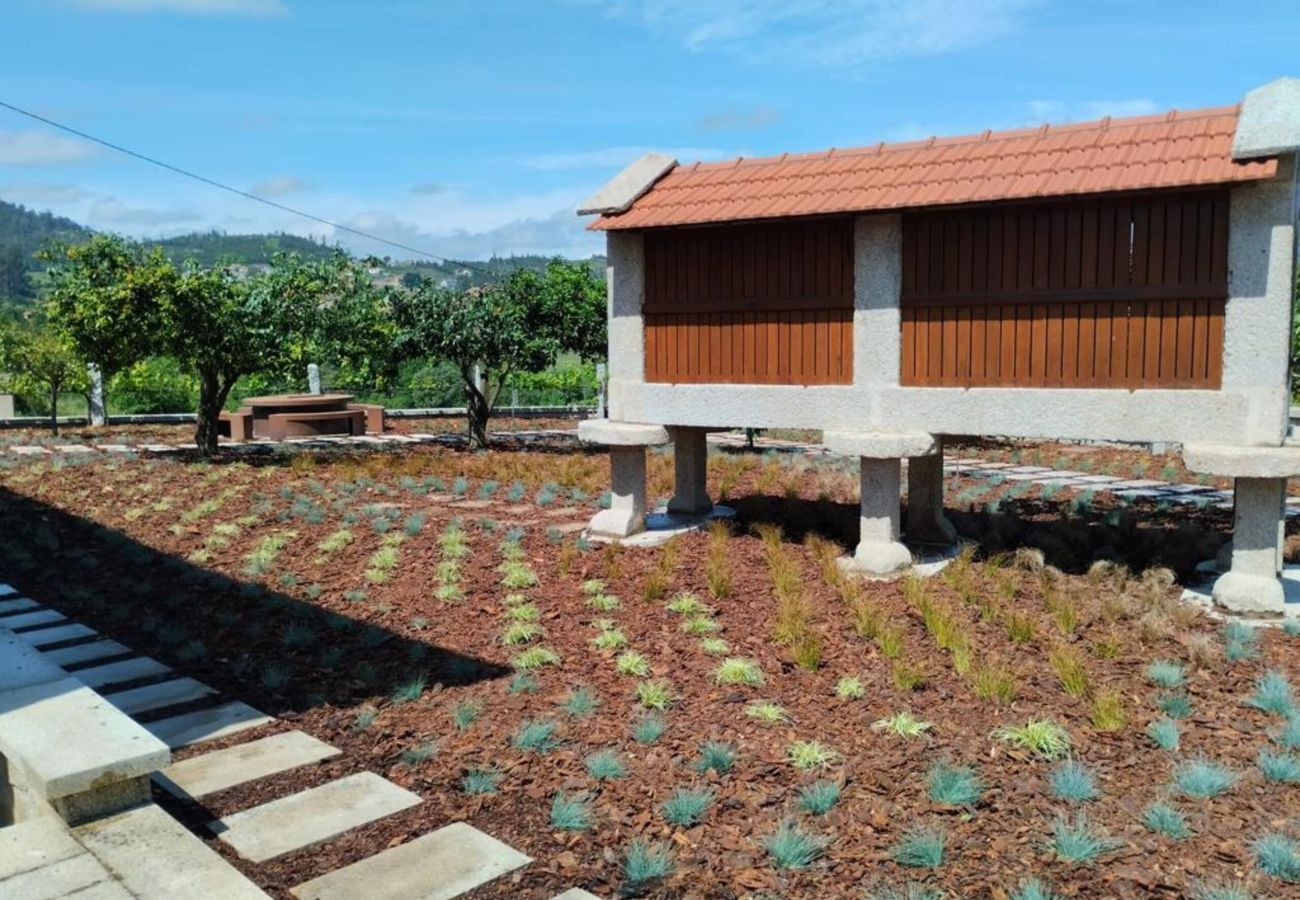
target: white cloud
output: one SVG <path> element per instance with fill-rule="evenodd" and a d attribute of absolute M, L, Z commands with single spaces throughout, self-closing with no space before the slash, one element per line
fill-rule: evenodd
<path fill-rule="evenodd" d="M 658 33 L 673 36 L 695 51 L 718 47 L 756 61 L 774 61 L 849 69 L 861 68 L 864 64 L 897 58 L 936 55 L 983 44 L 1015 30 L 1027 9 L 1038 4 L 1038 0 L 714 0 L 706 5 L 694 0 L 585 0 L 602 7 L 615 18 L 638 22 Z"/>
<path fill-rule="evenodd" d="M 283 0 L 66 0 L 75 6 L 93 11 L 135 13 L 158 12 L 170 12 L 193 15 L 231 15 L 261 17 L 287 16 L 289 10 Z"/>
<path fill-rule="evenodd" d="M 42 165 L 78 162 L 95 156 L 97 148 L 88 142 L 37 129 L 0 130 L 0 165 Z"/>
<path fill-rule="evenodd" d="M 249 187 L 249 192 L 258 196 L 269 198 L 276 198 L 307 190 L 311 187 L 308 183 L 294 176 L 286 175 L 279 175 L 259 181 Z"/>
<path fill-rule="evenodd" d="M 628 146 L 615 146 L 580 151 L 540 154 L 518 160 L 524 165 L 530 168 L 542 170 L 595 169 L 621 169 L 648 152 L 664 153 L 681 161 L 712 160 L 732 155 L 720 149 L 699 147 L 659 148 Z"/>
<path fill-rule="evenodd" d="M 0 185 L 0 199 L 32 206 L 75 203 L 90 197 L 91 193 L 78 186 L 69 184 L 17 182 Z"/>
<path fill-rule="evenodd" d="M 187 225 L 200 222 L 203 217 L 194 209 L 176 208 L 170 209 L 129 205 L 116 198 L 107 198 L 95 202 L 89 209 L 89 224 L 93 226 L 132 226 L 154 228 L 169 226 Z"/>

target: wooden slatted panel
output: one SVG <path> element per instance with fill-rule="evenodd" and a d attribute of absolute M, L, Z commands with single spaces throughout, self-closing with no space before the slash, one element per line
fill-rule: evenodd
<path fill-rule="evenodd" d="M 1227 197 L 1223 191 L 1161 194 L 1064 203 L 1011 205 L 909 215 L 903 219 L 902 384 L 914 386 L 971 386 L 1219 388 L 1221 380 L 1226 283 Z"/>
<path fill-rule="evenodd" d="M 852 381 L 853 228 L 851 219 L 826 219 L 646 232 L 645 241 L 645 379 L 653 383 L 847 384 Z"/>

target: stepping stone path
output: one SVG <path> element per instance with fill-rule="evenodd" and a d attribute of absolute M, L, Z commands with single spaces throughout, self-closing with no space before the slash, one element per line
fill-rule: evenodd
<path fill-rule="evenodd" d="M 290 893 L 300 900 L 351 900 L 362 897 L 372 900 L 449 900 L 530 862 L 530 858 L 465 823 L 454 823 L 423 836 L 293 888 Z"/>
<path fill-rule="evenodd" d="M 339 755 L 341 751 L 300 731 L 289 731 L 175 763 L 155 776 L 155 782 L 177 797 L 195 799 L 251 781 L 277 774 Z"/>
<path fill-rule="evenodd" d="M 371 772 L 362 772 L 252 808 L 213 822 L 208 827 L 245 859 L 260 862 L 333 838 L 347 831 L 423 802 L 419 796 Z"/>
<path fill-rule="evenodd" d="M 54 818 L 0 829 L 0 897 L 93 900 L 129 900 L 133 898 L 220 897 L 224 900 L 251 900 L 268 896 L 158 806 L 149 805 L 65 831 Z M 0 629 L 22 621 L 29 630 L 15 634 L 131 717 L 163 712 L 164 716 L 141 725 L 176 750 L 275 722 L 275 718 L 237 700 L 222 700 L 216 691 L 120 644 L 0 584 Z M 465 823 L 453 823 L 292 888 L 293 897 L 326 900 L 450 900 L 532 862 L 529 857 Z M 258 863 L 320 843 L 423 802 L 419 796 L 372 772 L 360 772 L 234 813 L 207 825 L 210 831 L 249 862 Z M 157 786 L 179 798 L 198 803 L 203 797 L 340 756 L 341 751 L 301 731 L 287 731 L 185 759 L 152 776 Z M 166 707 L 208 701 L 215 705 L 175 715 L 165 715 Z M 554 900 L 597 900 L 576 887 Z"/>

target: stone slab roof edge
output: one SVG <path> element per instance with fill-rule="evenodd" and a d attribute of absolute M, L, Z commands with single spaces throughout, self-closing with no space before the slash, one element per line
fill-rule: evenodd
<path fill-rule="evenodd" d="M 643 155 L 629 165 L 580 204 L 577 215 L 607 215 L 625 212 L 661 178 L 678 164 L 676 159 L 668 155 L 651 152 Z"/>
<path fill-rule="evenodd" d="M 1232 148 L 1233 160 L 1248 160 L 1294 152 L 1300 149 L 1300 77 L 1283 77 L 1249 91 L 1242 104 Z"/>

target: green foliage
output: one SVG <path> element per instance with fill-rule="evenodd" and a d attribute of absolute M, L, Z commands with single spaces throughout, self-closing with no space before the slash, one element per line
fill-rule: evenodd
<path fill-rule="evenodd" d="M 1073 803 L 1081 803 L 1096 799 L 1099 795 L 1093 774 L 1081 763 L 1076 760 L 1068 759 L 1057 765 L 1049 775 L 1049 783 L 1054 796 Z"/>
<path fill-rule="evenodd" d="M 1086 864 L 1094 861 L 1097 857 L 1118 847 L 1122 843 L 1111 838 L 1094 827 L 1083 813 L 1081 813 L 1072 821 L 1060 816 L 1053 822 L 1049 848 L 1064 862 L 1076 864 Z"/>
<path fill-rule="evenodd" d="M 621 778 L 626 774 L 626 767 L 621 758 L 615 753 L 611 751 L 595 751 L 587 756 L 583 762 L 589 775 L 596 780 L 607 780 Z"/>
<path fill-rule="evenodd" d="M 1257 867 L 1266 874 L 1287 883 L 1300 883 L 1300 846 L 1293 840 L 1281 834 L 1272 833 L 1261 836 L 1253 842 L 1252 847 Z"/>
<path fill-rule="evenodd" d="M 711 655 L 723 655 L 730 652 L 730 644 L 725 640 L 712 635 L 708 637 L 702 637 L 699 642 L 700 649 L 705 653 Z"/>
<path fill-rule="evenodd" d="M 837 802 L 843 790 L 838 782 L 823 779 L 802 787 L 799 792 L 799 808 L 813 815 L 825 815 Z"/>
<path fill-rule="evenodd" d="M 578 718 L 585 718 L 594 712 L 599 704 L 597 697 L 589 688 L 582 686 L 573 690 L 563 703 L 564 710 L 569 714 Z"/>
<path fill-rule="evenodd" d="M 1184 794 L 1192 798 L 1205 799 L 1215 797 L 1232 787 L 1237 780 L 1238 775 L 1225 767 L 1201 756 L 1181 762 L 1175 768 L 1173 776 L 1175 786 Z"/>
<path fill-rule="evenodd" d="M 1179 692 L 1161 694 L 1157 699 L 1157 707 L 1171 719 L 1178 720 L 1188 718 L 1192 713 L 1192 706 L 1190 698 L 1185 693 Z"/>
<path fill-rule="evenodd" d="M 1061 725 L 1049 720 L 1031 720 L 1021 725 L 1000 726 L 993 733 L 994 738 L 1027 751 L 1042 759 L 1059 759 L 1064 757 L 1070 752 L 1072 745 L 1068 732 Z"/>
<path fill-rule="evenodd" d="M 1190 836 L 1191 831 L 1183 814 L 1169 804 L 1161 802 L 1157 802 L 1150 805 L 1145 809 L 1142 819 L 1144 825 L 1148 830 L 1169 838 L 1180 840 Z"/>
<path fill-rule="evenodd" d="M 662 736 L 666 728 L 666 723 L 662 717 L 654 713 L 646 713 L 639 717 L 632 727 L 631 733 L 634 740 L 640 743 L 652 743 Z"/>
<path fill-rule="evenodd" d="M 1180 741 L 1180 728 L 1174 720 L 1167 718 L 1161 718 L 1150 723 L 1146 731 L 1149 738 L 1161 749 L 1168 751 L 1177 751 Z"/>
<path fill-rule="evenodd" d="M 665 680 L 647 680 L 638 683 L 636 690 L 638 701 L 644 708 L 664 711 L 674 702 L 675 696 L 669 683 Z"/>
<path fill-rule="evenodd" d="M 674 869 L 674 859 L 671 848 L 665 842 L 649 842 L 639 839 L 631 841 L 625 853 L 623 868 L 624 879 L 631 885 L 637 887 L 667 877 Z"/>
<path fill-rule="evenodd" d="M 502 776 L 499 772 L 489 769 L 471 769 L 462 777 L 461 786 L 463 792 L 476 795 L 496 793 Z"/>
<path fill-rule="evenodd" d="M 947 842 L 947 834 L 942 828 L 917 825 L 905 831 L 891 849 L 891 857 L 899 864 L 907 867 L 936 869 L 944 865 Z"/>
<path fill-rule="evenodd" d="M 730 657 L 723 660 L 714 673 L 715 680 L 718 684 L 729 685 L 737 685 L 758 686 L 764 683 L 764 676 L 761 668 L 757 660 L 737 657 Z"/>
<path fill-rule="evenodd" d="M 470 700 L 458 703 L 453 709 L 452 718 L 456 727 L 462 730 L 466 729 L 478 719 L 482 710 L 482 704 L 477 701 Z"/>
<path fill-rule="evenodd" d="M 823 854 L 828 843 L 826 839 L 808 833 L 796 822 L 788 819 L 782 821 L 775 832 L 762 838 L 762 845 L 769 855 L 774 866 L 779 869 L 805 869 Z"/>
<path fill-rule="evenodd" d="M 1018 887 L 1008 895 L 1008 900 L 1063 900 L 1046 883 L 1036 878 L 1030 878 L 1020 883 Z"/>
<path fill-rule="evenodd" d="M 5 372 L 4 387 L 20 396 L 31 409 L 48 409 L 53 434 L 58 434 L 57 411 L 59 395 L 66 391 L 84 391 L 88 386 L 85 363 L 66 339 L 48 328 L 6 324 L 0 327 L 0 366 Z"/>
<path fill-rule="evenodd" d="M 789 715 L 787 709 L 772 701 L 755 701 L 748 704 L 745 709 L 745 714 L 749 717 L 766 724 L 778 724 L 789 720 Z"/>
<path fill-rule="evenodd" d="M 537 646 L 528 649 L 516 655 L 512 660 L 512 665 L 516 670 L 527 671 L 549 666 L 559 665 L 561 661 L 559 654 L 549 648 Z"/>
<path fill-rule="evenodd" d="M 508 693 L 512 694 L 529 693 L 537 692 L 538 684 L 536 677 L 531 672 L 523 671 L 515 674 L 512 679 L 507 688 Z"/>
<path fill-rule="evenodd" d="M 932 723 L 915 719 L 909 712 L 901 711 L 875 721 L 870 728 L 875 731 L 890 733 L 905 738 L 916 738 L 921 736 L 932 728 Z"/>
<path fill-rule="evenodd" d="M 1256 683 L 1255 691 L 1249 701 L 1249 705 L 1266 712 L 1285 717 L 1289 717 L 1295 710 L 1291 687 L 1285 675 L 1277 671 L 1267 671 L 1260 676 Z"/>
<path fill-rule="evenodd" d="M 1181 687 L 1185 682 L 1185 671 L 1183 666 L 1175 661 L 1165 660 L 1158 660 L 1151 663 L 1146 670 L 1146 678 L 1158 687 L 1169 690 Z"/>
<path fill-rule="evenodd" d="M 615 661 L 615 670 L 621 674 L 639 677 L 649 676 L 651 670 L 649 662 L 640 652 L 633 650 L 627 650 L 620 654 Z"/>
<path fill-rule="evenodd" d="M 1224 656 L 1230 662 L 1258 659 L 1259 654 L 1257 643 L 1258 634 L 1255 628 L 1233 619 L 1227 623 L 1224 629 Z"/>
<path fill-rule="evenodd" d="M 714 803 L 715 795 L 711 789 L 677 789 L 659 806 L 665 821 L 678 826 L 689 826 L 699 822 L 704 813 Z"/>
<path fill-rule="evenodd" d="M 402 762 L 410 768 L 432 757 L 436 752 L 436 743 L 431 740 L 424 740 L 402 751 L 400 757 Z"/>
<path fill-rule="evenodd" d="M 544 628 L 536 622 L 526 622 L 517 621 L 508 623 L 502 631 L 501 639 L 502 643 L 508 646 L 515 646 L 528 643 L 539 638 L 545 634 Z"/>
<path fill-rule="evenodd" d="M 403 704 L 417 700 L 423 695 L 426 685 L 426 678 L 422 675 L 417 675 L 395 688 L 392 693 L 391 699 L 394 704 Z"/>
<path fill-rule="evenodd" d="M 1255 900 L 1254 895 L 1244 886 L 1237 884 L 1226 884 L 1214 882 L 1198 882 L 1192 886 L 1191 895 L 1192 900 Z"/>
<path fill-rule="evenodd" d="M 846 676 L 840 678 L 837 682 L 835 689 L 835 696 L 844 699 L 862 699 L 865 695 L 865 689 L 858 677 L 854 676 Z"/>
<path fill-rule="evenodd" d="M 1282 729 L 1275 736 L 1276 742 L 1281 746 L 1292 749 L 1300 748 L 1300 715 L 1292 715 L 1287 718 Z"/>
<path fill-rule="evenodd" d="M 935 803 L 953 806 L 972 807 L 978 804 L 984 789 L 984 784 L 974 768 L 969 766 L 957 766 L 946 760 L 939 760 L 932 765 L 927 774 L 927 785 L 930 798 Z"/>
<path fill-rule="evenodd" d="M 517 749 L 541 754 L 549 752 L 557 747 L 559 742 L 555 735 L 558 723 L 550 720 L 542 721 L 532 720 L 523 723 L 514 735 L 512 740 L 513 746 Z"/>
<path fill-rule="evenodd" d="M 560 792 L 553 799 L 550 816 L 550 824 L 553 829 L 568 831 L 586 831 L 592 826 L 592 815 L 589 801 L 584 798 L 572 797 Z"/>
<path fill-rule="evenodd" d="M 815 740 L 806 741 L 802 740 L 792 742 L 787 749 L 787 758 L 796 769 L 807 770 L 828 766 L 839 759 L 839 754 L 830 748 Z"/>
<path fill-rule="evenodd" d="M 708 741 L 700 745 L 698 758 L 695 764 L 696 770 L 702 772 L 712 770 L 720 774 L 724 774 L 730 771 L 734 766 L 737 756 L 735 749 L 728 743 L 717 741 Z"/>

